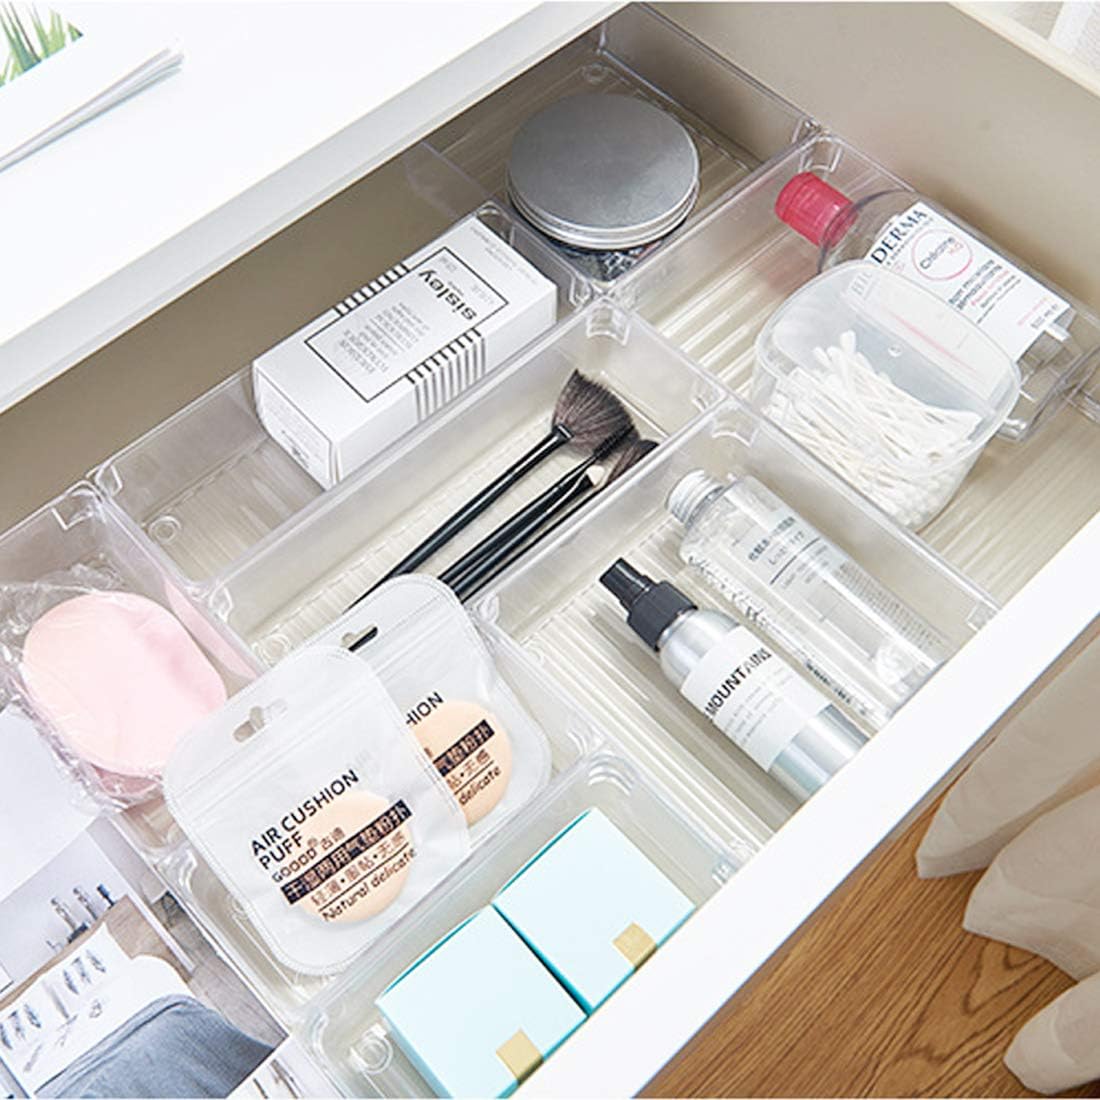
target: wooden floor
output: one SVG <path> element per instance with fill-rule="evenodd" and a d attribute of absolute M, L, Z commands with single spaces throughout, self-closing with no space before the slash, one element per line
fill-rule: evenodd
<path fill-rule="evenodd" d="M 1003 1097 L 1032 1095 L 1003 1067 L 1002 1055 L 1020 1026 L 1073 982 L 1037 956 L 962 932 L 961 920 L 976 874 L 926 881 L 916 878 L 913 856 L 927 823 L 927 815 L 890 847 L 875 855 L 846 888 L 808 924 L 784 956 L 745 987 L 647 1088 L 649 1096 L 829 1097 L 914 1096 Z M 1068 1095 L 1098 1096 L 1097 1085 Z"/>

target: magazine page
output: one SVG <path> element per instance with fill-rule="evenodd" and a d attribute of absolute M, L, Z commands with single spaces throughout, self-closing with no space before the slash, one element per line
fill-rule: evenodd
<path fill-rule="evenodd" d="M 29 720 L 10 707 L 0 714 L 0 754 L 5 762 L 5 790 L 0 802 L 0 831 L 17 840 L 0 850 L 0 1096 L 312 1096 L 332 1094 L 332 1087 L 299 1046 L 219 954 L 108 815 L 97 815 L 71 781 L 58 769 Z"/>

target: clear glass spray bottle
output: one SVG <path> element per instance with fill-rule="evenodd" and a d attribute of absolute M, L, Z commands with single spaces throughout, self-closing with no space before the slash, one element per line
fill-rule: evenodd
<path fill-rule="evenodd" d="M 757 479 L 743 475 L 726 484 L 699 469 L 686 475 L 669 494 L 667 509 L 686 526 L 679 557 L 694 567 L 748 619 L 804 665 L 821 684 L 872 726 L 879 729 L 951 653 L 950 644 L 926 621 L 816 530 Z"/>

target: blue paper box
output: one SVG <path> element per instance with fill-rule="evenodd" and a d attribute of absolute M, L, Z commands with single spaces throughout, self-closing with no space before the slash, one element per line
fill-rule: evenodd
<path fill-rule="evenodd" d="M 593 808 L 574 820 L 521 869 L 501 890 L 492 904 L 589 1013 L 603 1003 L 693 911 L 695 905 L 598 810 Z"/>
<path fill-rule="evenodd" d="M 582 1009 L 492 907 L 476 913 L 423 955 L 385 990 L 376 1002 L 402 1048 L 440 1096 L 506 1097 L 586 1019 Z"/>

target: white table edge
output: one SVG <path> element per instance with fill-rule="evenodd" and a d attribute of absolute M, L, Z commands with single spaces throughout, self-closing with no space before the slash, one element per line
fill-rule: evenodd
<path fill-rule="evenodd" d="M 153 248 L 139 258 L 44 317 L 30 321 L 0 347 L 0 414 L 21 400 L 409 146 L 441 124 L 615 11 L 622 4 L 590 0 L 574 3 L 542 3 L 360 118 Z"/>

